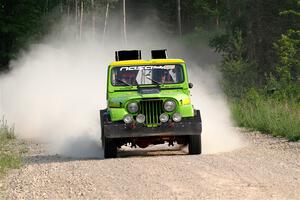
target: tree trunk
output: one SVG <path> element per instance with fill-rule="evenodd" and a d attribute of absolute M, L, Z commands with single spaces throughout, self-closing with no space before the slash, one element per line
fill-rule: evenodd
<path fill-rule="evenodd" d="M 67 3 L 67 15 L 69 19 L 70 16 L 70 0 L 68 0 Z"/>
<path fill-rule="evenodd" d="M 219 29 L 220 22 L 218 8 L 218 4 L 219 4 L 218 0 L 216 0 L 216 28 Z"/>
<path fill-rule="evenodd" d="M 178 32 L 180 39 L 182 36 L 182 31 L 181 16 L 181 0 L 177 0 L 177 16 L 178 28 Z"/>
<path fill-rule="evenodd" d="M 95 4 L 94 0 L 91 0 L 91 5 L 92 19 L 92 31 L 93 37 L 95 37 L 96 27 L 96 15 L 95 8 Z"/>
<path fill-rule="evenodd" d="M 63 0 L 60 0 L 60 12 L 62 16 L 63 14 Z"/>
<path fill-rule="evenodd" d="M 75 0 L 75 15 L 76 27 L 78 24 L 78 0 Z"/>
<path fill-rule="evenodd" d="M 80 18 L 79 33 L 79 37 L 80 41 L 82 38 L 82 34 L 83 20 L 84 8 L 84 4 L 83 0 L 81 0 L 80 11 Z"/>
<path fill-rule="evenodd" d="M 107 3 L 106 10 L 105 19 L 103 33 L 102 40 L 103 44 L 105 39 L 107 27 L 107 23 L 109 10 L 109 3 Z"/>
<path fill-rule="evenodd" d="M 126 24 L 126 0 L 123 0 L 123 28 L 124 40 L 124 44 L 126 48 L 127 45 L 127 39 Z"/>
<path fill-rule="evenodd" d="M 49 5 L 49 0 L 46 0 L 45 11 L 46 15 L 48 13 L 49 7 L 48 9 Z"/>

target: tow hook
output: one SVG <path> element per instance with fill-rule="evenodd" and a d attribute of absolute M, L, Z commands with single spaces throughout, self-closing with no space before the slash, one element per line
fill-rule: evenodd
<path fill-rule="evenodd" d="M 132 129 L 135 129 L 136 128 L 136 124 L 132 123 L 131 126 Z"/>
<path fill-rule="evenodd" d="M 173 128 L 174 126 L 174 122 L 169 122 L 168 125 L 169 128 Z"/>
<path fill-rule="evenodd" d="M 125 128 L 130 129 L 135 129 L 136 128 L 136 124 L 132 123 L 130 124 L 125 124 Z"/>
<path fill-rule="evenodd" d="M 173 141 L 169 141 L 169 146 L 174 146 L 174 145 Z"/>

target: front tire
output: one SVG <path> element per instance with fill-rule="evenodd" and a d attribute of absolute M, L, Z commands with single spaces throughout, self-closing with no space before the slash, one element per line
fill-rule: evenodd
<path fill-rule="evenodd" d="M 116 158 L 117 156 L 117 146 L 114 140 L 113 139 L 104 137 L 102 140 L 104 140 L 103 144 L 104 146 L 103 145 L 104 153 L 104 157 L 107 158 Z"/>
<path fill-rule="evenodd" d="M 202 150 L 201 141 L 201 135 L 190 135 L 189 138 L 189 145 L 188 143 L 189 154 L 194 155 L 201 154 Z"/>
<path fill-rule="evenodd" d="M 107 109 L 103 109 L 105 110 L 100 110 L 100 117 L 101 131 L 101 136 L 102 148 L 104 148 L 104 124 L 107 120 L 105 113 L 106 113 Z"/>

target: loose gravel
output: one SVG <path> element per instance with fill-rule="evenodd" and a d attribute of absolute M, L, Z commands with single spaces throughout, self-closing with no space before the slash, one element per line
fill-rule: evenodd
<path fill-rule="evenodd" d="M 83 159 L 68 158 L 57 155 L 47 155 L 42 144 L 29 143 L 29 152 L 24 158 L 24 165 L 21 169 L 12 171 L 0 185 L 3 191 L 0 197 L 7 199 L 300 199 L 300 142 L 291 143 L 282 138 L 278 138 L 251 132 L 253 133 L 241 133 L 246 135 L 249 145 L 234 151 L 208 155 L 199 155 L 191 156 L 186 154 L 185 150 L 159 151 L 155 150 L 145 151 L 121 151 L 118 159 L 101 159 L 97 158 Z"/>

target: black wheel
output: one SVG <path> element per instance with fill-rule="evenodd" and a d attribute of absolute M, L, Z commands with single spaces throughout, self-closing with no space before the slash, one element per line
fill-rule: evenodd
<path fill-rule="evenodd" d="M 109 119 L 107 112 L 107 109 L 103 110 L 100 110 L 100 116 L 101 132 L 101 138 L 102 146 L 104 149 L 104 124 L 106 124 Z"/>
<path fill-rule="evenodd" d="M 101 141 L 102 149 L 104 146 L 104 128 L 102 126 L 103 121 L 101 119 Z"/>
<path fill-rule="evenodd" d="M 114 140 L 113 139 L 104 137 L 104 138 L 101 140 L 105 142 L 101 142 L 103 143 L 104 155 L 105 158 L 116 158 L 117 156 L 117 146 Z"/>
<path fill-rule="evenodd" d="M 202 149 L 201 146 L 201 135 L 192 135 L 190 136 L 189 137 L 189 145 L 188 143 L 189 154 L 193 155 L 197 154 L 201 154 Z"/>

